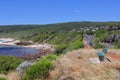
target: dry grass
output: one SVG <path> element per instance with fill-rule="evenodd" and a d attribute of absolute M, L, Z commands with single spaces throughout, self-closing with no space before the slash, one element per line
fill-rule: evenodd
<path fill-rule="evenodd" d="M 89 58 L 95 58 L 97 57 L 96 52 L 101 51 L 103 50 L 99 49 L 96 49 L 98 50 L 92 49 L 79 49 L 81 50 L 73 51 L 69 52 L 64 55 L 60 55 L 62 56 L 53 63 L 55 63 L 54 66 L 55 67 L 54 70 L 50 71 L 50 77 L 49 75 L 48 80 L 117 80 L 117 77 L 120 76 L 118 73 L 118 70 L 120 70 L 120 61 L 115 61 L 111 63 L 105 62 L 106 63 L 94 64 L 90 63 Z M 7 79 L 8 80 L 20 80 L 20 76 L 15 73 L 17 72 L 10 72 L 9 74 L 5 75 L 0 74 L 0 77 L 3 77 Z M 112 49 L 107 50 L 111 53 L 120 54 L 120 50 Z"/>
<path fill-rule="evenodd" d="M 8 80 L 21 80 L 21 79 L 20 75 L 16 74 L 18 73 L 14 71 L 15 72 L 10 72 L 6 75 L 2 74 L 0 74 L 0 77 L 4 78 Z"/>
<path fill-rule="evenodd" d="M 63 55 L 58 59 L 55 61 L 55 69 L 50 72 L 49 80 L 116 80 L 117 73 L 118 73 L 116 69 L 120 69 L 120 64 L 119 62 L 109 63 L 92 64 L 89 62 L 89 58 L 93 58 L 98 56 L 95 53 L 99 51 L 100 50 L 88 49 L 79 49 L 81 50 L 70 52 L 66 53 L 68 54 Z"/>
<path fill-rule="evenodd" d="M 120 54 L 120 49 L 109 49 L 107 50 L 111 53 Z"/>

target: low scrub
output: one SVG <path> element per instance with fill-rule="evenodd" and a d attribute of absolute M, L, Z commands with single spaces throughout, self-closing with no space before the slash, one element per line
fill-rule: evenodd
<path fill-rule="evenodd" d="M 98 42 L 95 46 L 97 47 L 94 48 L 103 48 L 104 46 L 99 43 Z"/>
<path fill-rule="evenodd" d="M 4 78 L 0 78 L 0 80 L 7 80 Z"/>
<path fill-rule="evenodd" d="M 0 73 L 7 74 L 9 71 L 14 70 L 16 69 L 19 64 L 20 64 L 22 60 L 18 58 L 11 56 L 0 56 Z"/>
<path fill-rule="evenodd" d="M 78 40 L 77 40 L 73 42 L 72 42 L 69 44 L 60 44 L 56 46 L 56 52 L 57 54 L 64 53 L 71 50 L 75 50 L 81 48 L 83 48 L 84 45 L 82 41 Z"/>
<path fill-rule="evenodd" d="M 61 45 L 57 45 L 56 49 L 56 53 L 59 54 L 64 52 L 64 49 L 65 51 L 68 46 L 68 44 L 59 44 Z"/>
<path fill-rule="evenodd" d="M 71 50 L 75 50 L 81 48 L 83 48 L 84 45 L 82 41 L 78 40 L 77 40 L 70 44 L 69 48 L 68 46 L 68 51 Z"/>
<path fill-rule="evenodd" d="M 33 80 L 37 78 L 44 79 L 47 77 L 48 77 L 49 73 L 49 70 L 52 69 L 53 65 L 53 60 L 54 60 L 58 57 L 55 55 L 49 54 L 51 55 L 47 55 L 47 56 L 42 58 L 32 66 L 27 70 L 23 76 L 23 80 Z"/>
<path fill-rule="evenodd" d="M 104 46 L 103 47 L 102 42 L 101 44 L 99 38 L 95 38 L 91 43 L 92 46 L 97 49 L 99 48 L 103 48 Z"/>

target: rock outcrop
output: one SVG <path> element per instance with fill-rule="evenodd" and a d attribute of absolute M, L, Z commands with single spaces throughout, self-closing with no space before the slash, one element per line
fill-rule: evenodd
<path fill-rule="evenodd" d="M 120 38 L 120 34 L 112 34 L 108 36 L 107 36 L 104 42 L 111 43 L 118 41 Z"/>
<path fill-rule="evenodd" d="M 27 46 L 28 45 L 32 45 L 34 43 L 30 42 L 17 42 L 14 44 L 18 45 Z"/>

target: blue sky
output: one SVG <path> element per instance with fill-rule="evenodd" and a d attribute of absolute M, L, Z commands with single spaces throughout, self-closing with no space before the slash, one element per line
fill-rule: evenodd
<path fill-rule="evenodd" d="M 1 0 L 0 3 L 0 25 L 18 24 L 45 24 L 54 23 L 65 22 L 82 21 L 120 21 L 120 0 Z"/>

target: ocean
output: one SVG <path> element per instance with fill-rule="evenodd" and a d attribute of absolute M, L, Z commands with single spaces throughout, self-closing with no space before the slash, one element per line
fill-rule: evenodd
<path fill-rule="evenodd" d="M 7 45 L 3 46 L 5 45 L 0 45 L 0 55 L 7 56 L 14 56 L 19 57 L 24 55 L 25 54 L 33 54 L 38 53 L 38 48 L 22 47 L 23 46 L 9 46 L 11 45 L 5 46 Z"/>

